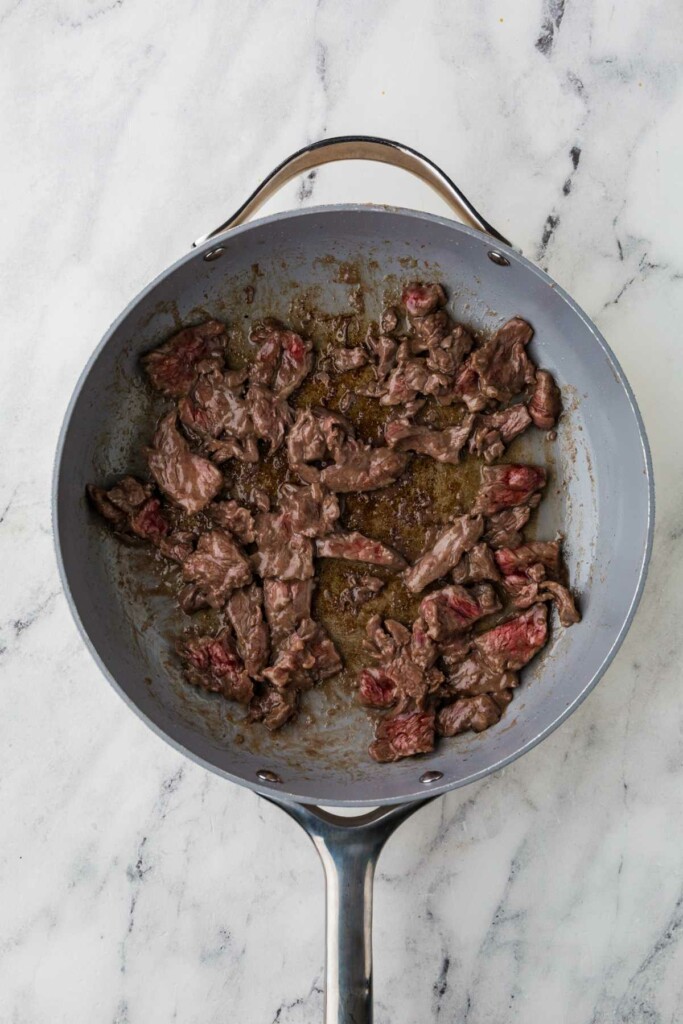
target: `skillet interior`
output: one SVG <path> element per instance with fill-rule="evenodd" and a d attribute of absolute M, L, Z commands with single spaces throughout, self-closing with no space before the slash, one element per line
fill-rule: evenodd
<path fill-rule="evenodd" d="M 126 699 L 167 739 L 216 771 L 261 791 L 270 789 L 256 778 L 258 769 L 276 770 L 284 781 L 273 794 L 309 802 L 375 805 L 426 796 L 418 777 L 428 768 L 443 771 L 443 779 L 430 793 L 466 783 L 519 755 L 550 731 L 591 689 L 616 649 L 633 612 L 650 548 L 650 472 L 637 411 L 614 358 L 592 325 L 548 277 L 508 249 L 511 266 L 501 268 L 486 257 L 492 241 L 474 231 L 432 215 L 363 207 L 334 207 L 269 218 L 232 232 L 221 243 L 225 254 L 214 263 L 202 260 L 211 243 L 188 255 L 141 294 L 110 329 L 82 377 L 66 419 L 56 471 L 56 533 L 64 580 L 80 625 L 104 671 Z M 275 736 L 241 725 L 241 711 L 184 685 L 167 638 L 180 624 L 143 551 L 125 548 L 94 521 L 84 499 L 85 482 L 109 480 L 140 464 L 140 444 L 150 433 L 150 400 L 138 377 L 137 357 L 182 324 L 214 315 L 236 326 L 269 314 L 291 322 L 293 299 L 329 313 L 350 313 L 358 279 L 366 295 L 366 317 L 377 317 L 383 296 L 395 293 L 400 283 L 416 276 L 445 282 L 451 296 L 450 307 L 456 318 L 486 332 L 516 313 L 534 325 L 533 358 L 553 372 L 563 388 L 565 411 L 557 443 L 551 446 L 535 431 L 515 443 L 513 458 L 548 464 L 552 474 L 537 529 L 539 537 L 566 534 L 566 557 L 573 586 L 580 596 L 584 622 L 570 630 L 554 629 L 551 643 L 525 674 L 524 683 L 500 724 L 484 733 L 442 741 L 434 755 L 393 765 L 375 765 L 365 753 L 371 730 L 365 713 L 333 681 L 308 701 L 315 723 L 286 729 Z M 255 286 L 253 304 L 244 299 L 247 285 Z"/>

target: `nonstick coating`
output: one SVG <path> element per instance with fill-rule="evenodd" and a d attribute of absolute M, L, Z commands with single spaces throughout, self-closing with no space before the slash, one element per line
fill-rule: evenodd
<path fill-rule="evenodd" d="M 377 805 L 420 799 L 479 779 L 530 749 L 571 713 L 597 682 L 620 645 L 639 600 L 650 550 L 653 514 L 652 474 L 646 439 L 634 397 L 612 352 L 589 319 L 548 276 L 517 254 L 476 231 L 433 215 L 363 206 L 335 206 L 270 217 L 241 228 L 186 255 L 140 294 L 107 332 L 80 379 L 66 417 L 57 456 L 54 486 L 55 537 L 64 585 L 77 623 L 103 672 L 125 700 L 166 740 L 219 775 L 278 798 L 327 805 Z M 86 482 L 106 482 L 141 464 L 140 446 L 150 433 L 149 397 L 140 382 L 137 357 L 180 326 L 213 315 L 226 320 L 273 315 L 287 321 L 292 301 L 301 296 L 330 313 L 349 311 L 350 282 L 358 270 L 367 295 L 366 315 L 377 317 L 383 294 L 416 277 L 445 282 L 455 317 L 487 332 L 517 313 L 534 325 L 533 359 L 553 372 L 563 388 L 565 411 L 554 446 L 538 432 L 520 441 L 514 457 L 548 464 L 552 475 L 538 526 L 539 537 L 563 531 L 570 578 L 580 598 L 583 622 L 566 631 L 554 625 L 550 644 L 524 675 L 524 683 L 500 723 L 485 732 L 440 742 L 434 754 L 390 765 L 376 765 L 366 754 L 371 728 L 365 712 L 348 701 L 333 716 L 324 696 L 312 694 L 314 724 L 270 734 L 241 724 L 242 711 L 184 685 L 171 649 L 170 603 L 151 573 L 144 552 L 124 547 L 96 521 L 85 500 Z M 508 257 L 510 266 L 499 266 L 486 256 L 494 248 Z M 280 775 L 282 784 L 261 781 L 256 772 L 265 769 Z M 427 789 L 420 778 L 427 769 L 444 775 Z M 209 263 L 202 257 L 219 243 L 225 252 Z M 244 287 L 256 283 L 253 305 L 245 305 Z"/>

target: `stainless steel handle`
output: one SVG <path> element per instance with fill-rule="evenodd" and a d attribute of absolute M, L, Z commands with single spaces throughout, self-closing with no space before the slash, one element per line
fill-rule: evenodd
<path fill-rule="evenodd" d="M 512 244 L 480 214 L 450 178 L 432 161 L 416 150 L 391 140 L 367 136 L 342 136 L 319 141 L 301 149 L 278 165 L 234 214 L 220 226 L 192 243 L 195 247 L 247 221 L 261 206 L 287 183 L 298 175 L 329 163 L 346 160 L 367 160 L 383 163 L 406 170 L 432 187 L 449 205 L 458 217 L 468 225 L 479 229 L 506 245 Z"/>
<path fill-rule="evenodd" d="M 352 818 L 342 817 L 312 806 L 284 803 L 265 797 L 287 813 L 303 827 L 316 847 L 324 868 L 326 881 L 326 945 L 325 1024 L 373 1024 L 372 975 L 372 906 L 374 871 L 382 848 L 395 829 L 418 809 L 425 806 L 432 798 L 387 809 L 380 809 Z"/>

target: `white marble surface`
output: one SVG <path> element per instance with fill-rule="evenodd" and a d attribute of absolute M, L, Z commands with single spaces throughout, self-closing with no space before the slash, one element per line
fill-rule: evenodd
<path fill-rule="evenodd" d="M 683 16 L 678 0 L 529 0 L 523 3 L 370 0 L 167 1 L 97 0 L 4 0 L 0 7 L 0 82 L 2 115 L 0 313 L 3 365 L 0 387 L 0 544 L 4 579 L 0 594 L 0 1021 L 7 1024 L 210 1024 L 227 1021 L 291 1024 L 322 1020 L 322 875 L 309 842 L 293 823 L 256 797 L 186 762 L 142 725 L 103 681 L 76 633 L 58 583 L 50 534 L 49 483 L 54 444 L 69 394 L 91 349 L 115 315 L 143 285 L 225 215 L 278 160 L 309 140 L 350 131 L 404 139 L 442 163 L 489 218 L 572 292 L 609 338 L 636 390 L 652 444 L 658 490 L 657 539 L 647 591 L 627 642 L 597 691 L 559 732 L 506 772 L 433 804 L 403 827 L 381 857 L 376 896 L 376 1017 L 378 1024 L 429 1021 L 669 1024 L 683 1019 L 683 731 L 681 602 L 683 465 L 680 424 L 683 257 L 680 214 Z M 438 201 L 394 171 L 379 170 L 369 178 L 337 167 L 282 195 L 271 209 L 348 199 L 382 201 L 443 211 Z"/>

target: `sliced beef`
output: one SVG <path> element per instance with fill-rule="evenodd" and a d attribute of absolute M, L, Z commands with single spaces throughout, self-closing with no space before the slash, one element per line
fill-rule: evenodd
<path fill-rule="evenodd" d="M 318 557 L 336 558 L 382 566 L 393 569 L 403 569 L 406 565 L 405 559 L 395 550 L 380 542 L 367 537 L 357 532 L 338 531 L 316 540 L 316 553 Z"/>
<path fill-rule="evenodd" d="M 387 672 L 380 668 L 364 668 L 358 676 L 358 699 L 364 706 L 381 709 L 388 709 L 395 704 L 398 693 L 398 688 L 396 682 Z"/>
<path fill-rule="evenodd" d="M 253 543 L 255 539 L 255 532 L 253 516 L 247 508 L 241 506 L 234 500 L 219 502 L 212 502 L 208 509 L 210 515 L 215 524 L 228 531 L 235 536 L 242 545 Z"/>
<path fill-rule="evenodd" d="M 224 325 L 214 320 L 210 320 L 198 326 L 183 329 L 159 347 L 143 356 L 141 362 L 154 389 L 170 397 L 180 397 L 188 394 L 196 379 L 199 367 L 222 367 L 227 339 Z"/>
<path fill-rule="evenodd" d="M 500 573 L 494 556 L 494 552 L 486 542 L 482 541 L 473 546 L 470 551 L 464 554 L 452 572 L 451 577 L 454 583 L 462 584 L 486 581 L 499 581 Z"/>
<path fill-rule="evenodd" d="M 314 574 L 313 561 L 313 541 L 308 537 L 293 531 L 285 513 L 257 513 L 255 520 L 255 530 L 257 550 L 252 559 L 254 570 L 263 578 L 277 578 L 283 580 L 303 580 L 311 578 Z"/>
<path fill-rule="evenodd" d="M 522 531 L 528 522 L 531 515 L 531 508 L 527 505 L 521 505 L 490 515 L 485 522 L 484 540 L 493 548 L 517 548 L 523 543 L 523 536 Z"/>
<path fill-rule="evenodd" d="M 472 364 L 473 354 L 471 354 L 461 367 L 457 374 L 453 387 L 453 395 L 464 403 L 470 412 L 479 412 L 487 408 L 489 400 L 482 392 L 479 387 L 479 374 Z"/>
<path fill-rule="evenodd" d="M 276 394 L 264 385 L 252 384 L 249 388 L 246 395 L 246 404 L 248 408 L 256 437 L 268 443 L 270 453 L 277 451 L 283 444 L 289 427 L 292 421 L 292 411 L 286 400 Z"/>
<path fill-rule="evenodd" d="M 395 365 L 398 343 L 386 333 L 382 333 L 378 337 L 369 332 L 365 343 L 375 361 L 374 368 L 377 381 L 383 381 Z"/>
<path fill-rule="evenodd" d="M 529 324 L 520 318 L 515 317 L 502 326 L 493 337 L 472 354 L 470 364 L 479 377 L 479 389 L 486 397 L 502 402 L 506 402 L 523 391 L 526 386 L 534 382 L 536 371 L 526 352 L 526 348 L 533 334 L 533 330 Z"/>
<path fill-rule="evenodd" d="M 446 643 L 442 643 L 439 648 L 439 654 L 441 662 L 445 668 L 448 675 L 452 675 L 463 662 L 467 659 L 472 647 L 472 641 L 470 635 L 457 635 Z"/>
<path fill-rule="evenodd" d="M 380 394 L 380 406 L 393 406 L 409 404 L 421 396 L 437 396 L 449 393 L 450 389 L 450 382 L 448 377 L 444 374 L 431 370 L 424 359 L 416 357 L 399 363 L 390 373 Z"/>
<path fill-rule="evenodd" d="M 277 579 L 264 579 L 263 586 L 265 615 L 271 633 L 271 645 L 274 650 L 278 649 L 283 640 L 294 632 L 302 620 L 310 618 L 313 587 L 313 579 L 285 581 Z"/>
<path fill-rule="evenodd" d="M 299 702 L 299 692 L 295 689 L 280 689 L 269 684 L 263 684 L 260 688 L 258 695 L 254 697 L 250 704 L 248 718 L 249 722 L 262 722 L 269 731 L 275 731 L 280 728 L 297 714 Z"/>
<path fill-rule="evenodd" d="M 399 313 L 394 307 L 388 306 L 382 312 L 380 318 L 380 326 L 381 330 L 384 334 L 389 335 L 396 331 L 399 323 Z"/>
<path fill-rule="evenodd" d="M 493 695 L 508 691 L 516 687 L 520 681 L 516 672 L 493 667 L 485 660 L 479 651 L 475 650 L 448 670 L 447 687 L 451 694 L 458 696 L 474 696 L 484 693 Z"/>
<path fill-rule="evenodd" d="M 282 327 L 276 320 L 268 319 L 252 326 L 249 337 L 250 342 L 258 347 L 255 357 L 249 368 L 249 381 L 255 384 L 260 384 L 270 387 L 274 382 L 280 360 L 282 349 Z"/>
<path fill-rule="evenodd" d="M 299 388 L 312 369 L 313 361 L 313 352 L 311 342 L 292 331 L 284 330 L 281 334 L 281 361 L 275 377 L 274 390 L 281 398 L 286 398 Z"/>
<path fill-rule="evenodd" d="M 163 536 L 170 531 L 170 524 L 162 517 L 157 520 L 157 514 L 161 515 L 159 501 L 152 497 L 154 490 L 152 485 L 142 483 L 131 476 L 125 476 L 111 488 L 107 489 L 88 484 L 85 491 L 94 508 L 116 532 L 123 534 L 134 534 L 148 540 L 154 535 Z"/>
<path fill-rule="evenodd" d="M 462 450 L 468 439 L 473 423 L 473 416 L 467 416 L 461 424 L 441 430 L 434 430 L 426 426 L 417 426 L 401 419 L 390 422 L 385 429 L 385 437 L 388 445 L 401 451 L 411 451 L 429 456 L 442 463 L 457 464 Z"/>
<path fill-rule="evenodd" d="M 563 584 L 553 581 L 545 581 L 539 586 L 540 600 L 553 600 L 558 610 L 560 622 L 563 627 L 568 627 L 581 621 L 581 616 L 577 608 L 572 594 Z"/>
<path fill-rule="evenodd" d="M 496 562 L 504 576 L 525 572 L 533 565 L 540 563 L 544 566 L 548 575 L 553 579 L 559 579 L 562 572 L 562 563 L 559 541 L 546 542 L 542 541 L 532 541 L 513 549 L 507 548 L 501 548 L 495 551 Z"/>
<path fill-rule="evenodd" d="M 242 441 L 255 433 L 248 404 L 241 394 L 241 387 L 232 387 L 229 376 L 216 369 L 200 375 L 189 396 L 181 400 L 178 407 L 180 420 L 185 428 L 192 434 L 202 437 L 219 438 L 226 434 Z"/>
<path fill-rule="evenodd" d="M 473 547 L 481 536 L 483 529 L 483 521 L 481 517 L 464 515 L 456 519 L 452 525 L 444 531 L 431 549 L 420 557 L 405 574 L 405 585 L 413 594 L 422 591 L 428 584 L 445 575 L 458 564 L 463 554 Z"/>
<path fill-rule="evenodd" d="M 433 710 L 403 712 L 392 717 L 386 716 L 380 719 L 376 726 L 374 742 L 369 747 L 370 757 L 381 763 L 393 762 L 403 758 L 433 751 L 435 742 L 435 714 Z"/>
<path fill-rule="evenodd" d="M 470 352 L 474 344 L 474 340 L 471 334 L 461 325 L 455 325 L 450 332 L 444 338 L 438 339 L 430 336 L 427 343 L 427 353 L 426 364 L 430 370 L 441 373 L 453 378 L 459 370 L 465 358 Z"/>
<path fill-rule="evenodd" d="M 322 470 L 320 477 L 322 484 L 330 490 L 337 493 L 367 491 L 382 488 L 394 482 L 404 471 L 407 465 L 407 456 L 387 448 L 356 447 L 352 449 L 347 445 L 341 454 L 341 461 Z"/>
<path fill-rule="evenodd" d="M 432 350 L 440 345 L 450 332 L 453 323 L 451 318 L 445 309 L 440 309 L 421 317 L 408 317 L 413 331 L 410 341 L 411 352 L 415 354 Z"/>
<path fill-rule="evenodd" d="M 443 287 L 437 283 L 430 283 L 412 282 L 404 287 L 401 297 L 401 303 L 410 317 L 422 317 L 445 305 L 447 300 Z"/>
<path fill-rule="evenodd" d="M 193 582 L 199 585 L 209 605 L 215 608 L 222 608 L 232 590 L 245 586 L 251 582 L 251 571 L 248 560 L 230 535 L 223 530 L 215 529 L 200 535 L 196 549 L 185 561 L 182 568 L 183 579 L 188 582 Z"/>
<path fill-rule="evenodd" d="M 288 459 L 290 466 L 304 482 L 312 482 L 318 480 L 320 475 L 318 468 L 308 464 L 328 459 L 338 460 L 347 440 L 353 437 L 353 428 L 347 419 L 341 415 L 322 408 L 300 409 L 287 438 Z"/>
<path fill-rule="evenodd" d="M 269 646 L 269 636 L 267 627 L 263 617 L 263 593 L 261 587 L 253 583 L 249 586 L 234 590 L 228 598 L 227 607 L 228 616 L 236 637 L 238 650 L 248 675 L 257 679 L 268 662 Z"/>
<path fill-rule="evenodd" d="M 154 542 L 160 552 L 164 557 L 182 564 L 190 555 L 194 550 L 196 538 L 192 532 L 178 529 L 174 529 L 168 534 L 159 538 Z"/>
<path fill-rule="evenodd" d="M 234 642 L 228 629 L 223 629 L 215 636 L 187 636 L 177 643 L 177 651 L 185 667 L 185 677 L 191 684 L 211 692 L 219 693 L 231 700 L 246 704 L 251 701 L 253 694 L 253 685 L 236 650 Z"/>
<path fill-rule="evenodd" d="M 178 599 L 181 609 L 185 614 L 189 615 L 193 614 L 197 611 L 209 608 L 210 606 L 205 593 L 200 584 L 194 583 L 190 583 L 181 589 L 178 595 Z"/>
<path fill-rule="evenodd" d="M 378 577 L 367 575 L 360 576 L 353 574 L 348 577 L 348 585 L 341 593 L 339 599 L 341 608 L 345 610 L 355 610 L 374 598 L 385 586 L 385 581 Z"/>
<path fill-rule="evenodd" d="M 507 408 L 487 415 L 478 416 L 469 446 L 471 453 L 483 456 L 488 464 L 503 456 L 506 447 L 514 438 L 522 433 L 530 426 L 532 419 L 525 405 L 518 403 Z"/>
<path fill-rule="evenodd" d="M 327 492 L 317 483 L 300 486 L 286 484 L 281 487 L 279 495 L 282 520 L 291 532 L 313 538 L 323 537 L 331 531 L 340 514 L 339 502 L 335 495 Z"/>
<path fill-rule="evenodd" d="M 420 615 L 425 621 L 428 635 L 435 641 L 447 641 L 456 634 L 468 630 L 474 622 L 500 609 L 501 605 L 494 588 L 488 583 L 479 583 L 468 589 L 458 585 L 450 585 L 427 595 L 422 601 L 420 607 Z"/>
<path fill-rule="evenodd" d="M 478 732 L 484 731 L 500 720 L 502 710 L 490 696 L 483 694 L 479 696 L 459 699 L 441 708 L 437 714 L 436 723 L 436 730 L 440 736 L 452 737 L 466 731 L 471 730 Z"/>
<path fill-rule="evenodd" d="M 357 369 L 366 365 L 368 361 L 367 353 L 361 347 L 345 347 L 343 348 L 335 348 L 332 353 L 332 359 L 334 367 L 338 372 L 342 373 L 353 369 Z"/>
<path fill-rule="evenodd" d="M 536 373 L 534 388 L 528 407 L 531 418 L 536 426 L 544 431 L 553 429 L 561 412 L 561 393 L 555 382 L 553 377 L 548 371 L 539 369 Z"/>
<path fill-rule="evenodd" d="M 372 616 L 366 627 L 367 639 L 364 644 L 364 648 L 396 687 L 395 696 L 400 708 L 410 705 L 423 708 L 430 696 L 437 692 L 444 679 L 443 673 L 434 667 L 439 652 L 436 644 L 428 637 L 419 620 L 416 629 L 411 630 L 394 620 L 388 619 L 383 623 L 379 616 Z"/>
<path fill-rule="evenodd" d="M 488 516 L 507 508 L 519 505 L 529 504 L 537 492 L 545 486 L 546 474 L 543 467 L 509 464 L 482 467 L 482 485 L 473 505 L 473 512 L 482 513 Z"/>
<path fill-rule="evenodd" d="M 474 640 L 474 647 L 491 667 L 503 671 L 517 671 L 530 661 L 546 643 L 548 634 L 547 619 L 547 610 L 544 604 L 537 604 L 527 611 L 513 617 L 493 629 L 479 635 Z"/>
<path fill-rule="evenodd" d="M 216 496 L 223 484 L 223 474 L 212 462 L 192 452 L 187 442 L 177 430 L 175 411 L 164 416 L 159 423 L 153 439 L 153 447 L 147 450 L 149 468 L 158 485 L 171 501 L 190 514 L 195 514 L 205 507 Z"/>
<path fill-rule="evenodd" d="M 316 683 L 338 673 L 343 664 L 333 643 L 323 628 L 311 619 L 304 619 L 298 626 L 295 632 L 289 635 L 281 644 L 274 664 L 263 671 L 263 676 L 279 689 L 291 687 L 298 689 L 308 689 Z"/>

